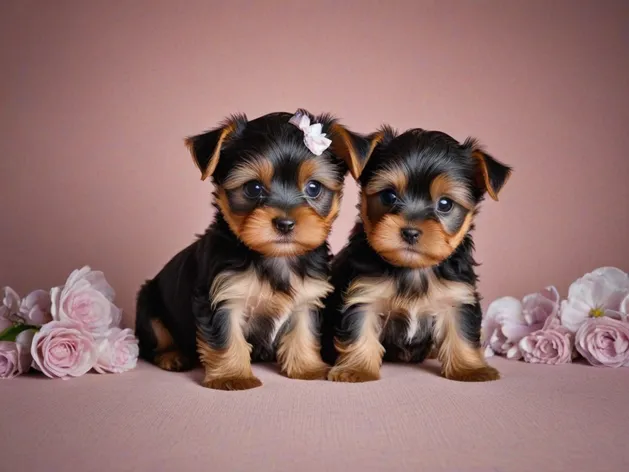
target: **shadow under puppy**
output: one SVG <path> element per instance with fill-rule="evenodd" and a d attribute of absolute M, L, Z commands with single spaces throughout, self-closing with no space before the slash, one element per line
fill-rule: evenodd
<path fill-rule="evenodd" d="M 330 253 L 327 237 L 340 209 L 344 179 L 348 169 L 357 178 L 359 164 L 373 148 L 366 139 L 349 131 L 329 115 L 313 116 L 304 109 L 295 113 L 271 113 L 250 121 L 243 115 L 234 116 L 213 130 L 188 138 L 186 143 L 204 179 L 211 176 L 214 186 L 215 219 L 205 233 L 171 259 L 155 277 L 144 284 L 138 294 L 136 327 L 141 357 L 166 370 L 177 371 L 191 369 L 199 360 L 205 369 L 204 387 L 226 390 L 240 390 L 261 386 L 261 381 L 252 374 L 251 361 L 279 361 L 282 373 L 294 379 L 324 379 L 329 367 L 321 360 L 319 338 L 319 312 L 324 298 L 332 289 L 329 280 Z"/>
<path fill-rule="evenodd" d="M 332 366 L 328 378 L 333 381 L 359 382 L 379 379 L 382 360 L 420 363 L 434 350 L 441 363 L 445 378 L 462 381 L 486 381 L 499 379 L 499 372 L 486 363 L 480 344 L 481 312 L 473 254 L 474 246 L 471 231 L 482 200 L 487 193 L 495 200 L 512 172 L 511 168 L 499 162 L 482 150 L 474 139 L 469 138 L 462 144 L 443 132 L 412 129 L 398 135 L 390 127 L 383 127 L 377 134 L 379 142 L 360 175 L 360 221 L 354 228 L 346 245 L 337 255 L 332 264 L 332 283 L 335 288 L 326 301 L 322 331 L 322 356 Z"/>

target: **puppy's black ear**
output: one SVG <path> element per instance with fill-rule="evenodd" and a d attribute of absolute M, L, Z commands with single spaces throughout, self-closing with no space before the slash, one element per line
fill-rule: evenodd
<path fill-rule="evenodd" d="M 185 143 L 189 150 L 193 158 L 195 165 L 200 169 L 202 181 L 213 175 L 219 161 L 221 151 L 229 141 L 239 135 L 247 124 L 247 119 L 245 115 L 233 115 L 216 128 L 201 134 L 189 137 L 185 139 Z"/>
<path fill-rule="evenodd" d="M 330 128 L 331 150 L 335 154 L 345 162 L 353 178 L 357 180 L 378 143 L 383 139 L 383 132 L 379 131 L 365 136 L 353 132 L 338 123 L 334 123 Z"/>
<path fill-rule="evenodd" d="M 485 189 L 493 200 L 498 201 L 498 195 L 512 174 L 512 168 L 500 162 L 485 152 L 475 139 L 468 138 L 464 145 L 471 150 L 471 155 L 475 162 L 477 169 L 477 173 L 478 185 Z"/>

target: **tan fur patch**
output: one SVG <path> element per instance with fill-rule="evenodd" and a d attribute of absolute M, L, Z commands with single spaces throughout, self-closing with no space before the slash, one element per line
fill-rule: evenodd
<path fill-rule="evenodd" d="M 217 196 L 216 200 L 220 210 L 228 225 L 233 233 L 240 237 L 240 234 L 245 221 L 245 216 L 240 215 L 231 212 L 227 196 L 225 190 L 219 187 L 216 190 Z"/>
<path fill-rule="evenodd" d="M 367 203 L 362 203 L 361 208 L 361 214 L 364 224 L 369 243 L 382 257 L 392 264 L 397 266 L 417 269 L 430 267 L 439 263 L 451 255 L 461 242 L 471 227 L 473 220 L 473 213 L 468 213 L 458 232 L 453 235 L 448 234 L 440 222 L 432 220 L 427 220 L 420 223 L 411 224 L 399 215 L 386 214 L 373 228 L 363 209 Z M 416 248 L 411 251 L 401 238 L 400 233 L 402 228 L 411 226 L 421 230 L 422 235 Z"/>
<path fill-rule="evenodd" d="M 259 180 L 268 190 L 271 186 L 271 182 L 274 174 L 274 168 L 271 162 L 267 159 L 259 157 L 246 162 L 239 165 L 230 172 L 228 177 L 224 183 L 224 188 L 228 190 L 233 190 L 252 180 Z"/>
<path fill-rule="evenodd" d="M 225 216 L 232 229 L 248 247 L 269 257 L 292 256 L 300 255 L 312 250 L 324 243 L 329 234 L 333 220 L 338 215 L 338 201 L 327 218 L 323 218 L 311 207 L 301 206 L 292 210 L 288 215 L 296 220 L 296 224 L 291 236 L 291 242 L 281 244 L 277 242 L 279 237 L 273 225 L 273 219 L 277 217 L 286 216 L 284 212 L 271 208 L 257 208 L 249 215 L 240 219 L 230 214 Z M 222 210 L 223 205 L 219 203 Z"/>
<path fill-rule="evenodd" d="M 259 316 L 269 316 L 278 320 L 288 318 L 294 328 L 281 341 L 278 356 L 285 373 L 294 378 L 312 378 L 324 376 L 321 370 L 324 366 L 319 356 L 318 341 L 311 328 L 308 309 L 323 308 L 322 299 L 334 289 L 327 281 L 308 278 L 302 279 L 291 273 L 291 285 L 294 291 L 291 295 L 281 292 L 275 292 L 267 281 L 259 278 L 253 269 L 241 273 L 223 272 L 216 277 L 211 287 L 210 298 L 214 307 L 221 303 L 230 311 L 230 335 L 228 349 L 221 351 L 212 350 L 199 338 L 198 348 L 206 369 L 206 380 L 247 378 L 251 375 L 250 362 L 251 345 L 246 341 L 244 334 L 253 318 Z"/>
<path fill-rule="evenodd" d="M 324 379 L 329 368 L 322 360 L 320 354 L 320 346 L 317 335 L 314 331 L 312 324 L 312 317 L 309 305 L 303 305 L 295 310 L 291 316 L 291 330 L 284 335 L 280 341 L 277 353 L 277 357 L 281 367 L 281 371 L 290 378 L 303 380 Z"/>
<path fill-rule="evenodd" d="M 357 181 L 365 165 L 376 146 L 383 138 L 383 133 L 377 133 L 373 134 L 369 149 L 363 161 L 359 156 L 349 132 L 345 127 L 339 124 L 333 124 L 330 130 L 330 139 L 333 141 L 331 147 L 334 153 L 342 159 L 347 165 L 351 175 Z"/>
<path fill-rule="evenodd" d="M 491 184 L 491 180 L 489 176 L 489 172 L 487 166 L 484 153 L 480 151 L 476 151 L 472 153 L 472 157 L 477 160 L 478 167 L 480 171 L 480 179 L 487 192 L 493 200 L 498 201 L 498 194 Z M 503 184 L 503 188 L 511 176 L 511 173 L 509 172 Z"/>
<path fill-rule="evenodd" d="M 221 303 L 228 303 L 230 310 L 239 313 L 241 317 L 236 321 L 239 326 L 246 322 L 249 317 L 255 314 L 267 314 L 279 317 L 289 311 L 292 303 L 291 296 L 282 292 L 274 292 L 268 282 L 260 280 L 253 269 L 243 272 L 235 273 L 228 271 L 218 274 L 213 281 L 210 292 L 210 299 L 214 308 Z"/>
<path fill-rule="evenodd" d="M 218 165 L 220 153 L 224 142 L 235 129 L 235 123 L 228 123 L 222 130 L 214 152 L 210 158 L 206 169 L 200 168 L 198 163 L 194 157 L 192 139 L 186 139 L 185 143 L 189 150 L 193 158 L 193 161 L 201 172 L 201 180 L 205 180 L 214 173 L 217 165 Z"/>
<path fill-rule="evenodd" d="M 170 333 L 163 324 L 161 320 L 157 319 L 152 319 L 151 324 L 153 331 L 157 341 L 156 351 L 163 351 L 171 348 L 174 344 L 173 338 Z"/>
<path fill-rule="evenodd" d="M 298 172 L 298 184 L 299 188 L 304 189 L 308 181 L 313 180 L 319 181 L 321 183 L 330 190 L 337 192 L 341 190 L 342 184 L 337 181 L 335 173 L 326 162 L 319 159 L 309 159 L 300 164 Z"/>
<path fill-rule="evenodd" d="M 373 374 L 378 372 L 383 352 L 380 342 L 380 334 L 391 316 L 402 316 L 411 319 L 418 319 L 424 317 L 435 317 L 435 335 L 440 344 L 445 337 L 450 324 L 456 321 L 457 310 L 460 305 L 475 303 L 474 288 L 460 282 L 446 282 L 436 278 L 431 272 L 425 272 L 426 293 L 422 295 L 400 295 L 397 291 L 395 283 L 387 277 L 359 278 L 354 281 L 345 293 L 344 302 L 345 308 L 359 304 L 366 306 L 365 322 L 358 341 L 349 345 L 344 345 L 337 342 L 337 348 L 340 353 L 339 360 L 329 374 L 330 379 L 352 378 L 349 372 L 359 372 Z M 457 355 L 455 365 L 461 365 L 460 356 L 469 361 L 473 355 L 464 350 L 462 344 L 449 339 L 447 349 L 438 351 L 448 353 L 439 359 L 447 359 L 451 365 L 453 355 Z M 357 378 L 364 378 L 363 374 Z"/>
<path fill-rule="evenodd" d="M 251 345 L 247 343 L 242 332 L 242 328 L 238 323 L 234 323 L 238 319 L 232 319 L 227 349 L 219 350 L 212 349 L 201 337 L 197 337 L 197 349 L 200 360 L 205 369 L 204 385 L 210 388 L 216 388 L 215 380 L 219 380 L 224 381 L 230 379 L 251 379 L 255 378 L 251 369 L 250 357 L 251 349 Z M 233 318 L 239 318 L 235 313 Z"/>
<path fill-rule="evenodd" d="M 436 344 L 438 348 L 438 358 L 442 364 L 442 370 L 444 377 L 452 380 L 467 381 L 481 381 L 496 380 L 500 377 L 498 371 L 487 364 L 485 360 L 481 349 L 473 347 L 461 336 L 459 326 L 459 317 L 456 309 L 452 308 L 451 310 L 444 312 L 437 318 L 434 331 Z"/>
<path fill-rule="evenodd" d="M 180 371 L 184 368 L 186 361 L 183 357 L 177 350 L 173 350 L 162 352 L 157 354 L 154 359 L 154 363 L 163 370 L 176 372 Z"/>
<path fill-rule="evenodd" d="M 408 316 L 431 316 L 449 310 L 454 306 L 475 303 L 474 289 L 466 284 L 459 282 L 445 282 L 437 278 L 430 272 L 426 272 L 427 291 L 424 295 L 408 296 L 402 296 L 397 293 L 395 284 L 391 279 L 384 277 L 368 278 L 364 277 L 356 279 L 347 290 L 345 300 L 345 307 L 357 304 L 363 304 L 372 306 L 374 311 L 384 318 L 389 313 L 399 313 Z"/>
<path fill-rule="evenodd" d="M 357 340 L 351 343 L 343 343 L 336 340 L 335 345 L 339 353 L 339 357 L 335 365 L 329 372 L 328 379 L 332 381 L 347 382 L 361 382 L 379 379 L 384 349 L 379 340 L 381 332 L 381 321 L 378 313 L 369 307 L 365 312 L 361 330 Z"/>
<path fill-rule="evenodd" d="M 473 213 L 468 213 L 465 218 L 464 222 L 458 232 L 447 239 L 447 243 L 450 249 L 450 253 L 455 250 L 462 241 L 468 232 L 472 224 L 473 220 Z"/>
<path fill-rule="evenodd" d="M 406 191 L 408 184 L 408 177 L 403 168 L 396 166 L 389 166 L 391 167 L 378 171 L 377 173 L 369 182 L 365 190 L 368 195 L 373 195 L 387 189 L 394 189 L 399 193 L 403 193 Z"/>
<path fill-rule="evenodd" d="M 302 248 L 302 253 L 313 250 L 323 244 L 327 238 L 331 227 L 327 224 L 326 219 L 321 217 L 313 208 L 302 206 L 294 209 L 290 214 L 295 218 L 296 222 L 294 233 L 295 242 Z"/>
<path fill-rule="evenodd" d="M 433 179 L 430 186 L 430 194 L 433 201 L 437 202 L 439 198 L 448 197 L 465 208 L 469 211 L 473 209 L 472 197 L 466 187 L 458 183 L 445 174 L 442 174 Z"/>

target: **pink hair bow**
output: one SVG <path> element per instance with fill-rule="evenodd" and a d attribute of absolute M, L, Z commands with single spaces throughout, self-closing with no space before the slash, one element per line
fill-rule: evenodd
<path fill-rule="evenodd" d="M 326 137 L 326 133 L 322 133 L 322 124 L 316 123 L 311 125 L 309 117 L 306 114 L 296 113 L 288 122 L 296 126 L 304 132 L 304 143 L 309 150 L 314 154 L 318 156 L 322 154 L 330 145 L 332 141 Z"/>

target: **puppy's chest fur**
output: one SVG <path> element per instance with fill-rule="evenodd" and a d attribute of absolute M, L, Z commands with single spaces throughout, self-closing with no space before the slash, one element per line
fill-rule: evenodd
<path fill-rule="evenodd" d="M 345 296 L 345 307 L 360 304 L 377 317 L 380 340 L 390 354 L 402 360 L 412 360 L 421 344 L 440 337 L 444 326 L 455 318 L 461 305 L 476 303 L 476 293 L 474 287 L 463 282 L 442 280 L 436 277 L 431 271 L 409 270 L 392 277 L 358 277 L 350 285 Z"/>
<path fill-rule="evenodd" d="M 239 323 L 247 340 L 252 346 L 252 360 L 270 361 L 274 359 L 277 343 L 283 334 L 288 331 L 296 316 L 309 317 L 311 310 L 322 308 L 322 300 L 333 288 L 326 279 L 304 276 L 299 276 L 291 266 L 290 260 L 285 258 L 268 259 L 254 268 L 253 265 L 242 271 L 223 271 L 215 277 L 210 290 L 210 299 L 213 305 L 224 304 L 230 311 L 231 323 Z"/>

